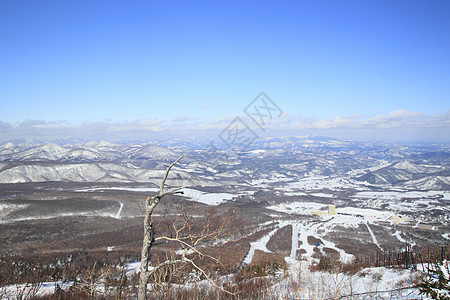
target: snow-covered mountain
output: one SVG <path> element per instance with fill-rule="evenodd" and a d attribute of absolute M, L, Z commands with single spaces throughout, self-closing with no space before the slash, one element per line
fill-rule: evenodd
<path fill-rule="evenodd" d="M 147 159 L 165 161 L 169 161 L 177 159 L 181 155 L 173 151 L 163 147 L 149 144 L 151 145 L 136 146 L 126 151 L 128 157 L 132 159 Z"/>
<path fill-rule="evenodd" d="M 139 144 L 135 143 L 131 144 L 104 141 L 70 142 L 66 140 L 60 143 L 43 143 L 39 144 L 35 141 L 8 142 L 0 146 L 0 183 L 59 181 L 66 182 L 149 182 L 149 177 L 154 178 L 172 162 L 185 153 L 187 155 L 177 166 L 182 174 L 180 179 L 190 178 L 190 184 L 198 183 L 208 186 L 213 180 L 217 186 L 235 183 L 248 184 L 252 182 L 270 179 L 275 186 L 278 182 L 293 181 L 315 176 L 347 176 L 351 173 L 357 181 L 370 185 L 392 185 L 400 187 L 424 189 L 449 189 L 450 167 L 450 153 L 446 147 L 405 146 L 380 143 L 367 143 L 359 141 L 344 141 L 322 137 L 306 136 L 304 137 L 270 138 L 259 139 L 247 149 L 235 152 L 224 149 L 215 152 L 208 148 L 205 141 L 191 139 Z"/>
<path fill-rule="evenodd" d="M 180 156 L 178 153 L 163 147 L 150 144 L 143 145 L 114 143 L 103 141 L 97 142 L 92 141 L 82 144 L 69 145 L 61 146 L 55 143 L 47 143 L 36 145 L 29 147 L 25 147 L 20 143 L 16 145 L 11 142 L 6 143 L 0 146 L 0 161 L 49 161 L 84 162 L 115 161 L 119 160 L 134 159 L 148 159 L 162 161 L 169 161 Z"/>
<path fill-rule="evenodd" d="M 365 174 L 355 179 L 361 181 L 365 181 L 371 184 L 383 184 L 403 186 L 420 189 L 433 189 L 438 190 L 442 189 L 446 190 L 450 188 L 450 169 L 447 164 L 439 165 L 431 165 L 414 163 L 408 160 L 404 160 Z"/>
<path fill-rule="evenodd" d="M 9 161 L 51 161 L 58 160 L 62 159 L 68 150 L 56 144 L 52 143 L 48 143 L 46 144 L 38 145 L 15 153 L 7 156 Z"/>
<path fill-rule="evenodd" d="M 48 182 L 66 182 L 103 183 L 107 182 L 128 183 L 138 182 L 145 183 L 153 183 L 158 186 L 161 179 L 164 174 L 164 170 L 152 170 L 139 168 L 112 163 L 73 163 L 69 164 L 51 163 L 36 163 L 34 164 L 24 164 L 10 167 L 0 172 L 0 183 Z M 212 180 L 194 176 L 183 170 L 174 169 L 171 174 L 172 176 L 168 180 L 167 184 L 197 186 L 195 185 L 207 186 L 211 185 Z"/>

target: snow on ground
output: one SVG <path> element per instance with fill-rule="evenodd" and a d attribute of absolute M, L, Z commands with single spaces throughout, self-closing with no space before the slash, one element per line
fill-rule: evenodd
<path fill-rule="evenodd" d="M 443 198 L 441 199 L 446 200 L 450 201 L 450 192 L 443 192 L 442 195 L 443 193 Z"/>
<path fill-rule="evenodd" d="M 28 204 L 12 204 L 6 203 L 8 204 L 2 203 L 4 204 L 0 204 L 0 219 L 2 216 L 2 214 L 8 214 L 14 211 L 27 208 L 30 205 Z M 1 218 L 0 220 L 1 222 Z"/>
<path fill-rule="evenodd" d="M 58 282 L 45 282 L 41 284 L 17 284 L 11 285 L 4 287 L 0 287 L 0 295 L 1 299 L 28 299 L 34 296 L 38 296 L 41 297 L 46 295 L 50 295 L 54 294 L 57 285 L 64 290 L 68 289 L 74 284 L 72 281 L 66 282 L 56 281 Z M 139 273 L 140 266 L 140 262 L 133 262 L 125 265 L 125 273 L 128 278 L 135 274 Z M 95 288 L 99 294 L 105 293 L 105 283 L 102 281 L 98 281 Z M 110 251 L 109 249 L 115 247 L 108 247 L 108 251 Z M 150 266 L 149 269 L 153 269 Z"/>
<path fill-rule="evenodd" d="M 312 177 L 309 177 L 303 178 L 298 181 L 286 184 L 287 190 L 291 189 L 310 190 L 319 189 L 318 185 L 324 181 L 325 181 L 327 177 L 323 176 L 316 176 Z"/>
<path fill-rule="evenodd" d="M 114 217 L 114 218 L 119 219 L 122 217 L 120 215 L 123 208 L 123 203 L 121 202 L 119 202 L 120 206 L 117 213 Z"/>
<path fill-rule="evenodd" d="M 396 214 L 392 212 L 372 209 L 352 207 L 338 207 L 336 210 L 337 215 L 330 215 L 326 214 L 318 216 L 316 220 L 321 222 L 314 224 L 305 223 L 298 226 L 292 221 L 293 229 L 292 245 L 301 241 L 301 245 L 296 250 L 301 248 L 306 251 L 304 257 L 310 258 L 314 252 L 314 246 L 308 244 L 307 237 L 312 236 L 319 238 L 323 241 L 321 246 L 334 249 L 339 252 L 342 261 L 347 262 L 351 260 L 353 256 L 336 247 L 334 243 L 329 241 L 324 238 L 329 233 L 337 226 L 343 226 L 348 228 L 357 227 L 362 223 L 366 226 L 374 244 L 379 248 L 383 250 L 379 244 L 375 235 L 371 229 L 370 224 L 376 221 L 385 220 L 391 220 Z M 327 206 L 321 203 L 309 202 L 301 202 L 295 201 L 270 206 L 267 208 L 277 211 L 292 214 L 299 214 L 308 215 L 319 210 L 326 211 Z M 400 232 L 394 234 L 400 241 L 404 242 Z M 292 259 L 294 250 L 292 247 L 291 256 Z"/>
<path fill-rule="evenodd" d="M 319 249 L 321 249 L 324 247 L 336 250 L 340 254 L 340 258 L 341 262 L 346 263 L 350 262 L 353 258 L 353 255 L 347 253 L 343 250 L 339 248 L 332 242 L 325 239 L 326 234 L 329 233 L 332 226 L 323 226 L 326 224 L 320 223 L 311 225 L 309 224 L 303 224 L 298 228 L 299 241 L 301 241 L 301 245 L 297 246 L 297 250 L 304 249 L 306 252 L 302 257 L 307 259 L 309 262 L 313 262 L 312 256 L 314 252 L 315 245 L 310 245 L 308 242 L 308 236 L 312 236 L 321 239 L 322 243 L 320 244 Z M 320 235 L 318 232 L 319 228 L 321 231 Z"/>
<path fill-rule="evenodd" d="M 297 257 L 296 253 L 299 246 L 299 241 L 298 236 L 299 238 L 299 233 L 300 227 L 298 222 L 294 222 L 292 225 L 292 229 L 291 248 L 291 252 L 289 258 L 294 259 Z"/>
<path fill-rule="evenodd" d="M 283 190 L 292 192 L 297 191 L 310 191 L 326 189 L 336 191 L 352 188 L 362 190 L 366 190 L 367 188 L 365 183 L 356 181 L 348 177 L 344 177 L 342 176 L 338 177 L 320 176 L 314 175 L 316 176 L 310 176 L 291 182 L 287 183 L 283 186 Z"/>
<path fill-rule="evenodd" d="M 244 264 L 250 264 L 253 258 L 255 251 L 256 250 L 260 250 L 266 252 L 270 252 L 267 248 L 266 246 L 268 242 L 272 236 L 279 228 L 277 227 L 264 236 L 258 240 L 250 243 L 250 247 L 249 251 L 242 262 L 242 266 Z"/>
<path fill-rule="evenodd" d="M 127 276 L 132 276 L 130 275 L 136 274 L 140 272 L 140 268 L 141 262 L 139 261 L 135 261 L 137 262 L 127 263 L 125 266 L 125 271 Z"/>
<path fill-rule="evenodd" d="M 74 212 L 72 213 L 63 213 L 44 215 L 28 217 L 22 217 L 11 219 L 6 219 L 5 221 L 2 217 L 0 213 L 0 224 L 4 224 L 8 223 L 33 220 L 39 219 L 42 220 L 55 219 L 53 218 L 75 217 L 79 216 L 86 217 L 108 217 L 118 219 L 122 218 L 120 216 L 123 206 L 119 201 L 120 205 L 117 213 L 112 213 L 108 211 L 97 210 L 97 211 Z M 17 210 L 17 207 L 22 206 L 21 208 L 28 205 L 15 205 Z"/>
<path fill-rule="evenodd" d="M 327 206 L 321 203 L 309 202 L 305 202 L 296 201 L 292 202 L 287 202 L 269 206 L 267 208 L 275 211 L 287 213 L 291 214 L 292 213 L 298 214 L 309 215 L 314 211 L 317 211 L 323 208 L 327 207 Z"/>
<path fill-rule="evenodd" d="M 326 247 L 336 250 L 340 255 L 340 259 L 343 263 L 347 263 L 353 259 L 353 255 L 347 253 L 341 249 L 337 248 L 334 242 L 331 242 L 323 238 L 329 231 L 328 229 L 323 227 L 324 223 L 306 224 L 300 221 L 289 220 L 287 221 L 279 221 L 275 228 L 257 241 L 252 242 L 248 253 L 242 262 L 242 264 L 250 264 L 253 258 L 254 252 L 258 250 L 266 252 L 270 252 L 266 246 L 271 237 L 275 234 L 278 229 L 291 225 L 292 226 L 291 249 L 290 254 L 286 261 L 293 261 L 297 256 L 297 251 L 301 249 L 307 252 L 302 257 L 307 259 L 308 263 L 313 261 L 312 256 L 314 252 L 315 245 L 310 245 L 308 242 L 308 236 L 313 236 L 321 239 L 322 243 L 319 248 Z M 320 234 L 318 232 L 319 229 L 324 232 Z"/>
<path fill-rule="evenodd" d="M 305 250 L 307 252 L 303 255 L 302 253 L 302 258 L 305 257 L 309 261 L 313 260 L 312 256 L 314 252 L 314 246 L 309 244 L 307 238 L 309 236 L 313 236 L 318 237 L 317 232 L 318 227 L 320 227 L 320 224 L 316 224 L 309 227 L 307 226 L 302 226 L 300 230 L 300 237 L 301 245 L 297 248 Z"/>
<path fill-rule="evenodd" d="M 217 205 L 227 200 L 232 199 L 235 195 L 227 193 L 207 193 L 194 189 L 186 188 L 182 190 L 185 196 L 195 201 L 203 203 L 210 205 Z M 140 187 L 98 187 L 94 188 L 75 190 L 78 192 L 88 192 L 106 190 L 118 190 L 140 192 L 150 192 L 154 193 L 159 191 L 159 188 L 145 187 L 144 188 Z"/>
<path fill-rule="evenodd" d="M 311 272 L 307 263 L 287 258 L 290 268 L 288 269 L 289 277 L 280 277 L 274 281 L 272 285 L 268 287 L 267 296 L 282 299 L 340 299 L 348 296 L 352 299 L 391 299 L 395 300 L 406 299 L 430 299 L 419 295 L 418 289 L 411 287 L 415 284 L 412 280 L 419 273 L 408 270 L 389 269 L 384 267 L 374 268 L 366 268 L 353 275 L 346 275 L 342 273 L 332 273 L 324 271 Z M 46 282 L 39 286 L 24 285 L 13 285 L 0 288 L 0 293 L 4 299 L 18 299 L 30 292 L 27 296 L 42 296 L 54 294 L 57 285 L 65 291 L 72 286 L 74 282 Z M 214 289 L 211 283 L 206 280 L 200 280 L 183 284 L 171 284 L 172 288 L 189 290 L 201 287 Z M 139 262 L 127 264 L 127 277 L 139 271 Z M 104 282 L 98 282 L 96 288 L 98 295 L 105 294 L 106 290 Z M 219 282 L 230 282 L 232 276 L 227 275 L 220 277 Z"/>
<path fill-rule="evenodd" d="M 218 205 L 226 200 L 229 200 L 236 196 L 235 195 L 227 193 L 206 193 L 198 190 L 187 188 L 183 189 L 184 195 L 185 196 L 193 200 L 194 201 L 199 202 L 210 205 Z"/>
<path fill-rule="evenodd" d="M 410 288 L 414 283 L 410 280 L 417 274 L 408 270 L 400 270 L 381 268 L 365 268 L 355 275 L 345 275 L 341 273 L 315 272 L 310 272 L 304 262 L 292 261 L 293 268 L 288 272 L 296 277 L 282 277 L 277 280 L 268 288 L 267 295 L 282 299 L 328 299 L 341 298 L 347 295 L 353 299 L 430 299 L 419 295 L 418 289 L 414 288 Z M 172 284 L 172 288 L 189 290 L 201 287 L 214 289 L 211 283 L 206 280 L 192 282 L 183 284 Z M 51 294 L 54 289 L 54 283 L 45 283 L 41 288 L 49 291 L 44 294 Z M 219 282 L 229 282 L 231 277 L 228 275 L 220 277 Z M 105 291 L 104 284 L 99 284 L 96 289 L 100 294 Z M 71 284 L 64 284 L 63 288 L 68 289 Z M 405 290 L 396 290 L 400 287 Z M 301 289 L 295 288 L 297 285 Z M 40 295 L 45 293 L 39 292 Z"/>
<path fill-rule="evenodd" d="M 316 246 L 308 244 L 308 236 L 313 236 L 322 239 L 322 244 L 318 248 L 327 247 L 339 251 L 342 263 L 348 262 L 354 257 L 335 247 L 335 244 L 323 238 L 329 230 L 329 225 L 339 223 L 345 218 L 354 222 L 362 222 L 361 218 L 335 215 L 323 217 L 321 222 L 313 224 L 305 224 L 300 221 L 289 220 L 281 221 L 277 224 L 271 223 L 266 225 L 273 224 L 277 227 L 259 239 L 251 243 L 250 249 L 242 263 L 250 264 L 256 250 L 270 252 L 266 246 L 271 237 L 275 234 L 277 230 L 288 225 L 292 225 L 292 246 L 290 255 L 285 258 L 288 265 L 288 276 L 275 281 L 269 292 L 272 295 L 282 298 L 286 295 L 292 295 L 296 299 L 316 299 L 335 298 L 347 295 L 363 293 L 372 293 L 364 295 L 369 298 L 376 297 L 394 299 L 418 299 L 418 290 L 414 288 L 398 291 L 391 291 L 401 287 L 411 287 L 414 283 L 410 280 L 415 276 L 413 271 L 383 268 L 366 268 L 354 275 L 346 275 L 342 273 L 331 273 L 324 271 L 312 272 L 308 269 L 313 260 L 311 256 Z M 38 289 L 38 295 L 45 295 L 52 294 L 55 289 L 55 283 L 45 283 Z M 140 262 L 133 262 L 125 265 L 126 276 L 131 276 L 139 272 Z M 24 287 L 18 285 L 6 286 L 6 296 L 14 298 Z M 303 249 L 307 252 L 303 255 L 307 260 L 301 261 L 294 259 L 298 249 Z M 103 283 L 97 284 L 97 290 L 101 293 L 105 291 Z M 64 289 L 69 288 L 73 283 L 58 283 Z M 212 286 L 207 282 L 203 280 L 197 283 Z M 401 237 L 397 231 L 396 236 Z M 319 229 L 322 234 L 317 234 Z M 377 244 L 375 238 L 373 243 Z M 224 277 L 225 281 L 230 280 Z M 366 224 L 370 232 L 370 227 Z"/>
<path fill-rule="evenodd" d="M 422 211 L 425 207 L 429 207 L 433 205 L 441 206 L 440 201 L 447 201 L 447 197 L 450 197 L 449 192 L 437 191 L 389 191 L 383 192 L 365 191 L 363 192 L 359 192 L 352 196 L 354 198 L 358 198 L 355 200 L 361 200 L 365 206 L 376 208 L 383 207 L 387 208 L 394 213 L 397 212 L 408 211 L 412 212 L 417 211 Z M 441 208 L 445 210 L 447 208 Z"/>
<path fill-rule="evenodd" d="M 372 198 L 379 199 L 388 200 L 397 199 L 397 198 L 400 193 L 398 192 L 393 192 L 391 191 L 387 192 L 367 191 L 361 191 L 363 192 L 358 192 L 354 195 L 352 197 L 362 198 L 367 199 L 374 199 Z"/>
<path fill-rule="evenodd" d="M 95 187 L 97 188 L 82 189 L 74 190 L 77 192 L 88 192 L 106 190 L 118 190 L 125 191 L 144 192 L 158 192 L 159 190 L 159 188 L 147 187 L 139 187 L 141 188 L 135 187 Z"/>
<path fill-rule="evenodd" d="M 0 296 L 4 299 L 29 299 L 36 296 L 40 297 L 54 294 L 57 286 L 65 290 L 69 288 L 73 285 L 73 282 L 64 282 L 59 281 L 55 282 L 45 282 L 41 284 L 19 284 L 2 287 L 0 287 Z"/>
<path fill-rule="evenodd" d="M 366 268 L 353 275 L 323 271 L 310 272 L 309 267 L 309 263 L 305 261 L 297 261 L 287 257 L 289 267 L 288 271 L 291 282 L 280 280 L 279 284 L 274 284 L 273 289 L 274 293 L 283 293 L 280 295 L 290 295 L 289 299 L 347 299 L 345 296 L 349 296 L 348 299 L 429 299 L 426 297 L 420 296 L 418 288 L 414 288 L 414 278 L 421 275 L 417 272 L 408 270 L 392 269 L 382 267 L 376 268 Z M 405 288 L 401 290 L 397 289 Z"/>
<path fill-rule="evenodd" d="M 444 194 L 444 200 L 446 196 L 450 198 L 450 194 L 446 192 L 438 191 L 361 191 L 352 196 L 353 197 L 361 198 L 366 199 L 372 199 L 377 198 L 375 199 L 390 200 L 399 200 L 405 198 L 437 198 Z"/>
<path fill-rule="evenodd" d="M 303 192 L 284 192 L 285 195 L 290 196 L 306 196 L 309 195 Z M 282 190 L 283 192 L 283 189 L 276 189 L 278 190 Z"/>
<path fill-rule="evenodd" d="M 365 222 L 365 226 L 366 225 L 369 232 L 371 236 L 373 242 L 380 250 L 384 251 L 379 244 L 373 232 L 370 227 L 371 226 L 367 223 L 369 222 Z"/>
<path fill-rule="evenodd" d="M 388 291 L 396 289 L 400 287 L 410 287 L 414 285 L 412 279 L 416 273 L 409 270 L 388 269 L 383 267 L 377 268 L 367 268 L 362 270 L 353 276 L 345 276 L 340 273 L 343 282 L 346 280 L 355 292 L 353 293 L 360 293 L 377 292 L 377 296 L 373 295 L 369 298 L 386 299 L 417 299 L 422 297 L 418 296 L 418 289 L 413 288 L 404 291 L 390 292 L 382 292 L 384 291 Z"/>
<path fill-rule="evenodd" d="M 406 241 L 401 235 L 401 231 L 396 230 L 396 232 L 392 235 L 395 236 L 400 242 L 405 243 L 406 243 Z"/>
<path fill-rule="evenodd" d="M 270 183 L 276 183 L 277 181 L 265 178 L 261 178 L 263 179 L 253 179 L 250 181 L 250 185 L 255 186 L 261 188 L 269 188 L 271 187 Z"/>
<path fill-rule="evenodd" d="M 328 216 L 330 215 L 321 216 L 323 220 L 327 220 L 334 224 L 339 224 L 339 225 L 352 227 L 356 224 L 360 224 L 365 220 L 373 221 L 382 220 L 388 220 L 396 215 L 391 212 L 372 209 L 352 207 L 337 207 L 336 210 L 337 215 Z M 279 212 L 291 214 L 311 215 L 312 212 L 316 212 L 320 210 L 327 212 L 328 207 L 326 204 L 314 202 L 308 202 L 294 201 L 292 202 L 286 202 L 269 206 L 266 208 Z"/>
<path fill-rule="evenodd" d="M 365 208 L 349 207 L 338 207 L 340 208 L 336 208 L 336 213 L 343 213 L 356 216 L 359 216 L 370 221 L 385 220 L 387 220 L 391 218 L 396 215 L 392 212 L 379 210 Z"/>
<path fill-rule="evenodd" d="M 334 196 L 333 194 L 321 193 L 311 193 L 313 194 L 309 194 L 315 197 L 323 197 L 330 198 Z"/>
<path fill-rule="evenodd" d="M 307 260 L 310 264 L 314 259 L 312 257 L 316 245 L 310 245 L 308 241 L 308 236 L 312 236 L 321 239 L 322 242 L 318 249 L 325 247 L 336 250 L 340 255 L 340 260 L 344 263 L 350 262 L 353 258 L 353 255 L 347 253 L 341 249 L 340 249 L 332 242 L 325 239 L 324 237 L 330 230 L 330 228 L 324 227 L 324 223 L 306 224 L 302 221 L 289 220 L 285 221 L 281 221 L 276 225 L 277 227 L 258 240 L 251 243 L 250 249 L 243 261 L 242 264 L 250 264 L 253 258 L 254 253 L 257 249 L 266 252 L 270 252 L 266 246 L 271 237 L 275 234 L 278 229 L 291 225 L 292 226 L 291 249 L 290 255 L 286 259 L 287 262 L 296 260 L 298 250 L 302 249 L 307 253 L 302 254 L 302 258 Z M 320 234 L 318 233 L 319 229 L 322 230 Z"/>
<path fill-rule="evenodd" d="M 323 241 L 321 246 L 333 249 L 340 253 L 341 262 L 347 262 L 351 260 L 353 256 L 340 249 L 331 241 L 327 241 L 324 237 L 329 233 L 337 226 L 343 226 L 348 228 L 357 227 L 362 223 L 366 226 L 374 244 L 382 250 L 375 235 L 371 229 L 369 224 L 375 221 L 384 220 L 390 220 L 394 215 L 392 212 L 370 209 L 351 207 L 340 207 L 336 209 L 337 215 L 328 215 L 328 214 L 317 216 L 319 223 L 311 224 L 306 223 L 298 224 L 294 221 L 289 221 L 289 224 L 293 226 L 293 232 L 291 253 L 290 257 L 294 258 L 296 254 L 294 254 L 296 250 L 303 249 L 305 252 L 304 257 L 311 258 L 314 252 L 314 246 L 308 244 L 307 236 L 312 236 L 319 238 Z M 298 214 L 309 215 L 313 212 L 322 211 L 326 211 L 327 206 L 321 203 L 309 202 L 301 202 L 295 201 L 273 205 L 266 208 L 290 214 Z M 299 245 L 297 241 L 301 241 L 301 246 L 298 246 L 294 249 L 295 244 Z M 280 226 L 285 223 L 280 221 Z M 396 238 L 401 239 L 400 234 Z M 320 227 L 320 235 L 318 232 Z"/>
<path fill-rule="evenodd" d="M 36 220 L 36 219 L 45 220 L 57 218 L 72 217 L 82 216 L 85 217 L 107 217 L 116 218 L 116 214 L 107 213 L 103 212 L 97 212 L 93 211 L 95 212 L 88 212 L 68 213 L 64 213 L 48 215 L 41 216 L 29 217 L 18 218 L 7 220 L 0 220 L 0 224 L 4 224 L 8 223 L 25 221 Z"/>

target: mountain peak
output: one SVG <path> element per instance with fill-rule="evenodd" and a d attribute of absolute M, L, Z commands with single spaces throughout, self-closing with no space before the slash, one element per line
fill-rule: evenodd
<path fill-rule="evenodd" d="M 413 172 L 419 172 L 421 171 L 420 167 L 414 164 L 407 160 L 400 162 L 394 165 L 393 167 L 397 169 Z"/>

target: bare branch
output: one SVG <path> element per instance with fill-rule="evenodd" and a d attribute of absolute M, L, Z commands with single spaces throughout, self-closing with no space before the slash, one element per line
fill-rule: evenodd
<path fill-rule="evenodd" d="M 181 187 L 175 188 L 169 191 L 163 192 L 163 195 L 161 197 L 168 195 L 177 194 L 184 194 L 184 192 L 179 190 L 183 189 L 188 187 L 187 186 L 183 186 Z"/>
<path fill-rule="evenodd" d="M 155 241 L 160 240 L 173 241 L 185 246 L 186 247 L 191 250 L 198 254 L 201 257 L 207 257 L 215 261 L 215 262 L 220 264 L 220 261 L 216 258 L 212 256 L 205 254 L 197 249 L 193 246 L 188 243 L 184 242 L 182 239 L 176 238 L 172 238 L 164 236 L 154 239 L 157 240 Z"/>
<path fill-rule="evenodd" d="M 147 276 L 151 276 L 155 273 L 160 269 L 167 266 L 177 264 L 185 263 L 185 261 L 182 257 L 182 259 L 174 260 L 168 260 L 157 265 L 151 270 L 149 271 L 147 271 Z"/>
<path fill-rule="evenodd" d="M 160 186 L 159 196 L 161 197 L 164 196 L 164 192 L 163 191 L 166 180 L 170 171 L 172 167 L 182 159 L 185 155 L 183 155 L 180 157 L 168 167 L 166 171 Z"/>
<path fill-rule="evenodd" d="M 230 295 L 236 296 L 234 295 L 238 294 L 236 293 L 231 292 L 220 286 L 212 279 L 208 276 L 204 270 L 197 265 L 195 263 L 193 260 L 186 258 L 184 259 L 189 262 L 193 267 L 203 274 L 208 281 L 214 286 L 220 290 Z"/>
<path fill-rule="evenodd" d="M 144 235 L 143 246 L 141 254 L 141 263 L 139 283 L 138 299 L 142 300 L 146 299 L 147 285 L 151 277 L 159 276 L 158 270 L 178 264 L 189 263 L 202 274 L 213 286 L 226 293 L 234 296 L 235 294 L 218 285 L 202 268 L 195 263 L 194 259 L 210 259 L 219 265 L 223 266 L 218 258 L 208 254 L 204 253 L 200 247 L 215 239 L 216 240 L 222 235 L 225 226 L 228 221 L 228 216 L 224 217 L 221 223 L 217 222 L 214 216 L 216 210 L 210 210 L 206 218 L 206 223 L 198 233 L 194 233 L 195 225 L 192 212 L 183 211 L 182 213 L 177 215 L 171 226 L 168 226 L 169 231 L 168 235 L 156 237 L 153 217 L 153 213 L 156 207 L 164 196 L 183 193 L 181 190 L 187 186 L 174 188 L 164 192 L 165 183 L 172 167 L 184 157 L 183 155 L 170 165 L 167 169 L 162 180 L 158 194 L 146 198 L 146 214 L 144 220 Z M 151 260 L 151 252 L 152 246 L 156 245 L 159 241 L 172 242 L 178 244 L 182 249 L 181 257 L 167 260 L 158 264 L 149 271 L 149 264 Z M 194 254 L 191 258 L 185 256 L 189 254 Z"/>

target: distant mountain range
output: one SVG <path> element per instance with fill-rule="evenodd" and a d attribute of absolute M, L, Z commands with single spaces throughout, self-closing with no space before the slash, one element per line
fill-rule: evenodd
<path fill-rule="evenodd" d="M 205 186 L 235 184 L 247 184 L 272 176 L 279 176 L 283 181 L 296 180 L 310 176 L 341 176 L 345 174 L 360 182 L 376 186 L 382 185 L 397 186 L 408 188 L 450 190 L 450 150 L 444 146 L 422 145 L 407 146 L 391 144 L 356 141 L 343 141 L 324 137 L 307 136 L 303 137 L 271 138 L 257 139 L 250 147 L 234 152 L 222 147 L 213 151 L 209 147 L 211 140 L 194 139 L 159 141 L 152 143 L 125 143 L 101 141 L 61 140 L 45 144 L 35 140 L 16 140 L 0 145 L 0 183 L 61 181 L 66 182 L 153 182 L 157 184 L 162 171 L 170 163 L 185 153 L 186 155 L 176 169 L 178 180 L 190 185 L 200 185 Z"/>

